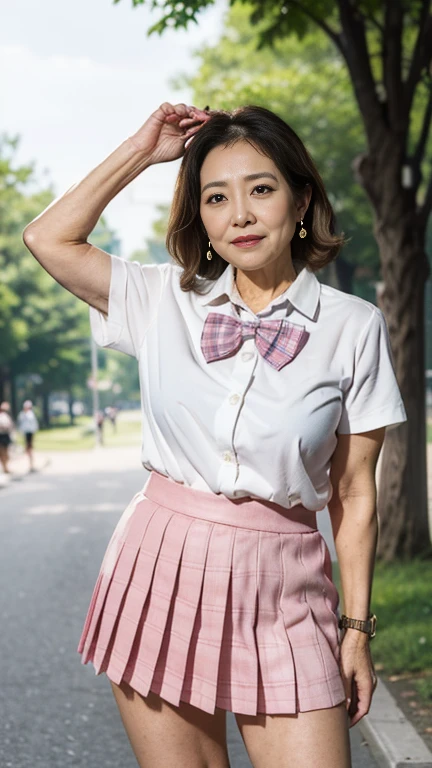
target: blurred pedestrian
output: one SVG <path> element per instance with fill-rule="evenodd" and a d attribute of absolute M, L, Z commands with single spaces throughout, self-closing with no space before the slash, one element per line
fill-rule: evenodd
<path fill-rule="evenodd" d="M 0 402 L 0 460 L 4 473 L 9 474 L 11 473 L 8 467 L 9 457 L 9 446 L 12 441 L 12 433 L 14 426 L 13 420 L 10 415 L 10 404 L 6 401 Z"/>
<path fill-rule="evenodd" d="M 115 431 L 116 433 L 116 421 L 118 410 L 116 407 L 112 406 L 107 406 L 105 409 L 105 414 L 110 421 L 112 425 L 114 433 Z"/>
<path fill-rule="evenodd" d="M 98 438 L 101 445 L 103 445 L 104 441 L 104 427 L 105 415 L 103 410 L 97 410 L 95 417 L 96 427 L 98 434 Z"/>
<path fill-rule="evenodd" d="M 34 462 L 33 445 L 34 435 L 39 429 L 39 424 L 36 416 L 33 410 L 33 404 L 31 400 L 26 400 L 23 404 L 23 408 L 18 417 L 17 424 L 19 431 L 23 434 L 25 441 L 25 451 L 29 459 L 29 471 L 32 472 L 36 471 L 34 467 Z"/>

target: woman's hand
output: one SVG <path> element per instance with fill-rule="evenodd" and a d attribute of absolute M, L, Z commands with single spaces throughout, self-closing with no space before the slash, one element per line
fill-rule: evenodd
<path fill-rule="evenodd" d="M 372 696 L 377 684 L 377 680 L 370 652 L 370 642 L 367 635 L 356 630 L 347 629 L 341 642 L 340 666 L 346 694 L 346 705 L 350 721 L 350 728 L 354 726 L 362 717 L 368 713 L 371 704 Z"/>
<path fill-rule="evenodd" d="M 212 113 L 182 103 L 175 105 L 165 102 L 152 114 L 138 131 L 129 138 L 135 147 L 147 155 L 149 164 L 168 162 L 180 158 L 185 152 L 187 143 L 210 117 Z"/>

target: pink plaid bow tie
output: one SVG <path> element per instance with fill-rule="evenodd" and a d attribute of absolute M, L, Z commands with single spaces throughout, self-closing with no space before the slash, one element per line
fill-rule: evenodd
<path fill-rule="evenodd" d="M 279 370 L 294 359 L 306 342 L 309 336 L 304 327 L 290 323 L 286 319 L 251 321 L 241 321 L 231 316 L 214 312 L 207 315 L 201 338 L 201 349 L 207 362 L 212 362 L 216 360 L 228 357 L 237 352 L 246 337 L 253 333 L 258 351 L 270 365 Z"/>

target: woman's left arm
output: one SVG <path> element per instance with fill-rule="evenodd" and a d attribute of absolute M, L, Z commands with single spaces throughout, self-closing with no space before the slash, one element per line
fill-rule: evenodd
<path fill-rule="evenodd" d="M 369 616 L 378 531 L 378 521 L 376 505 L 377 494 L 375 477 L 377 460 L 385 437 L 385 427 L 360 434 L 338 434 L 338 444 L 332 457 L 330 477 L 334 493 L 328 505 L 340 572 L 344 615 L 365 621 Z M 350 727 L 356 724 L 369 710 L 376 680 L 367 634 L 355 629 L 345 629 L 341 644 L 341 656 L 340 663 L 347 699 L 347 708 L 350 718 Z"/>

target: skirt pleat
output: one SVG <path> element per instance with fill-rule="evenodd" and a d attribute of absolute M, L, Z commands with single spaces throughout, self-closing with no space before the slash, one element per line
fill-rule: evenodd
<path fill-rule="evenodd" d="M 242 711 L 246 714 L 257 713 L 258 663 L 255 629 L 257 598 L 257 549 L 260 532 L 252 530 L 235 529 L 231 576 L 231 583 L 228 596 L 222 643 L 222 647 L 227 649 L 220 661 L 218 680 L 218 706 L 234 711 Z"/>
<path fill-rule="evenodd" d="M 135 495 L 124 511 L 112 535 L 103 559 L 96 585 L 94 589 L 90 605 L 78 647 L 78 652 L 82 654 L 82 660 L 84 664 L 93 659 L 95 642 L 97 641 L 98 633 L 97 629 L 100 624 L 105 601 L 113 575 L 114 570 L 121 554 L 128 532 L 128 528 L 133 524 L 138 525 L 138 520 L 133 514 L 137 506 L 145 498 L 141 492 Z M 155 510 L 156 505 L 150 502 Z M 131 537 L 132 542 L 134 537 Z"/>
<path fill-rule="evenodd" d="M 258 601 L 257 622 L 255 630 L 258 652 L 260 676 L 257 707 L 257 712 L 286 711 L 296 711 L 296 674 L 293 650 L 289 635 L 286 630 L 281 601 L 282 579 L 281 580 L 283 534 L 276 536 L 261 531 L 258 567 Z M 287 543 L 293 552 L 296 544 L 303 534 L 289 534 Z"/>
<path fill-rule="evenodd" d="M 322 547 L 322 535 L 317 531 L 306 535 L 297 536 L 284 536 L 282 546 L 282 563 L 283 571 L 281 599 L 281 608 L 284 618 L 284 626 L 292 648 L 296 675 L 296 705 L 301 712 L 337 705 L 344 697 L 344 689 L 340 673 L 336 651 L 338 639 L 337 618 L 336 614 L 328 610 L 324 597 L 321 567 Z M 293 604 L 297 608 L 293 612 Z"/>
<path fill-rule="evenodd" d="M 187 532 L 192 520 L 182 516 L 180 520 L 175 516 L 171 525 L 171 520 L 166 524 L 163 538 L 154 570 L 153 579 L 146 603 L 144 607 L 145 615 L 140 632 L 139 643 L 137 652 L 134 656 L 133 666 L 128 675 L 132 687 L 136 683 L 137 689 L 146 696 L 149 691 L 161 647 L 178 571 Z"/>
<path fill-rule="evenodd" d="M 214 712 L 216 705 L 221 706 L 220 698 L 217 705 L 218 693 L 218 672 L 221 661 L 221 654 L 225 655 L 230 653 L 229 648 L 223 649 L 224 625 L 231 579 L 233 547 L 236 529 L 231 526 L 211 524 L 211 536 L 208 549 L 201 598 L 197 608 L 196 618 L 192 633 L 182 688 L 181 699 L 208 712 Z"/>
<path fill-rule="evenodd" d="M 191 640 L 197 618 L 197 614 L 207 565 L 208 548 L 213 526 L 206 522 L 194 520 L 188 531 L 182 554 L 177 583 L 172 598 L 172 602 L 168 617 L 161 649 L 152 683 L 152 691 L 178 705 L 181 698 Z"/>
<path fill-rule="evenodd" d="M 281 533 L 274 530 L 279 524 L 278 509 L 269 512 L 269 527 L 266 531 L 266 506 L 257 500 L 238 505 L 220 496 L 193 491 L 153 473 L 144 491 L 136 495 L 122 516 L 109 543 L 93 593 L 78 648 L 84 664 L 92 660 L 97 675 L 104 671 L 113 683 L 125 682 L 144 697 L 151 691 L 177 707 L 183 701 L 213 714 L 216 707 L 244 714 L 286 714 L 334 706 L 346 699 L 339 667 L 339 641 L 336 612 L 339 597 L 332 580 L 330 556 L 325 541 L 313 525 L 309 511 L 304 511 L 310 523 L 302 523 L 299 510 L 292 520 L 280 516 Z M 220 522 L 226 509 L 226 522 Z"/>
<path fill-rule="evenodd" d="M 121 608 L 118 612 L 115 632 L 110 653 L 107 657 L 106 667 L 96 671 L 105 671 L 112 681 L 118 684 L 122 679 L 126 667 L 129 662 L 133 645 L 136 640 L 137 631 L 142 619 L 146 618 L 149 606 L 148 599 L 156 565 L 161 552 L 165 532 L 174 513 L 164 508 L 158 507 L 152 509 L 148 501 L 139 504 L 134 515 L 139 519 L 140 527 L 138 531 L 139 543 L 134 561 L 129 563 L 130 568 L 125 570 L 124 579 L 127 583 L 127 590 L 124 596 Z"/>

